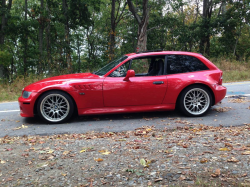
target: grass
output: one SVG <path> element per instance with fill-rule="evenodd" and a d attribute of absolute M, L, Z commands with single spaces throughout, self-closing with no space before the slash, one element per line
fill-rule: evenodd
<path fill-rule="evenodd" d="M 249 81 L 250 79 L 250 62 L 240 62 L 233 60 L 222 59 L 218 58 L 219 59 L 211 59 L 211 60 L 217 67 L 223 71 L 223 82 L 232 82 L 245 81 Z"/>
<path fill-rule="evenodd" d="M 250 81 L 250 62 L 239 62 L 234 60 L 230 60 L 223 58 L 219 58 L 213 59 L 214 58 L 210 59 L 215 65 L 223 71 L 223 81 L 224 83 L 229 82 L 246 81 Z M 16 101 L 21 94 L 23 88 L 28 85 L 39 80 L 43 79 L 45 77 L 40 76 L 32 75 L 26 78 L 22 77 L 18 77 L 13 83 L 9 84 L 0 84 L 0 102 L 15 101 Z"/>
<path fill-rule="evenodd" d="M 34 76 L 34 75 L 29 77 L 23 78 L 25 77 L 19 77 L 14 80 L 13 83 L 9 84 L 0 84 L 0 102 L 17 101 L 18 97 L 20 97 L 22 92 L 22 89 L 26 86 L 39 80 L 43 79 L 43 77 L 41 76 Z"/>

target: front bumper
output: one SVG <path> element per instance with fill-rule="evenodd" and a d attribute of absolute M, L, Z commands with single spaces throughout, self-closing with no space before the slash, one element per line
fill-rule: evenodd
<path fill-rule="evenodd" d="M 32 92 L 30 96 L 28 97 L 30 98 L 23 98 L 22 96 L 18 98 L 19 105 L 20 109 L 20 115 L 23 117 L 34 117 L 34 108 L 35 102 L 39 94 L 34 92 Z"/>

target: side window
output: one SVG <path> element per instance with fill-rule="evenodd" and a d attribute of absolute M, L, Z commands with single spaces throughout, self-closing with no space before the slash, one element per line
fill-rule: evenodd
<path fill-rule="evenodd" d="M 198 59 L 192 56 L 180 55 L 168 55 L 167 58 L 167 73 L 169 74 L 173 74 L 190 72 L 206 70 L 208 70 L 208 69 L 205 64 L 204 64 Z"/>
<path fill-rule="evenodd" d="M 131 64 L 130 69 L 134 70 L 136 76 L 154 76 L 163 75 L 164 68 L 164 64 L 165 56 L 152 56 L 148 57 L 145 57 L 133 59 Z"/>
<path fill-rule="evenodd" d="M 131 69 L 135 71 L 135 76 L 152 76 L 163 75 L 164 70 L 164 66 L 165 56 L 146 56 L 148 57 L 144 57 L 132 59 L 132 61 L 130 65 L 130 61 L 126 62 L 126 63 L 119 67 L 110 74 L 109 77 L 125 77 L 127 73 L 128 70 Z"/>

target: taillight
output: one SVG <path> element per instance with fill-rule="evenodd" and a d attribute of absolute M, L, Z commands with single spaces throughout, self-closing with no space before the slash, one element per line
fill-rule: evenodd
<path fill-rule="evenodd" d="M 221 76 L 218 82 L 219 85 L 222 85 L 223 80 L 223 76 Z"/>

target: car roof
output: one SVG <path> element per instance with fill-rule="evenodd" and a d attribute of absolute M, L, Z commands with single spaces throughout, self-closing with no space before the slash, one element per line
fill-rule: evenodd
<path fill-rule="evenodd" d="M 182 55 L 199 56 L 202 56 L 202 54 L 192 52 L 178 51 L 147 51 L 149 52 L 145 51 L 147 52 L 131 53 L 125 55 L 129 57 L 141 56 L 156 55 L 165 55 L 169 54 Z"/>

